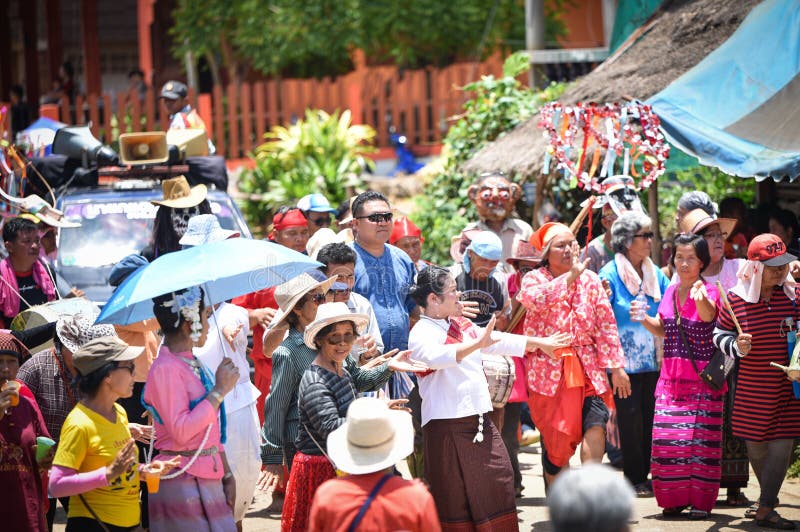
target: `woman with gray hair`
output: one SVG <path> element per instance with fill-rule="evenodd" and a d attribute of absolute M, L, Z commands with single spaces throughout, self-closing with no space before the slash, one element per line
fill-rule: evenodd
<path fill-rule="evenodd" d="M 654 393 L 659 376 L 659 368 L 653 336 L 642 325 L 645 313 L 655 317 L 659 302 L 669 283 L 668 279 L 655 265 L 651 259 L 653 233 L 651 219 L 641 211 L 631 211 L 622 214 L 611 227 L 611 245 L 616 256 L 599 271 L 600 278 L 606 282 L 613 311 L 618 325 L 620 341 L 625 355 L 625 371 L 630 376 L 631 394 L 627 397 L 614 396 L 617 413 L 625 475 L 634 487 L 637 496 L 653 496 L 652 487 L 648 480 L 651 455 L 651 440 L 655 403 Z"/>

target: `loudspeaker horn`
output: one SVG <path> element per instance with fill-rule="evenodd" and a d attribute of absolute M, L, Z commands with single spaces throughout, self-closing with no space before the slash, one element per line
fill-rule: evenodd
<path fill-rule="evenodd" d="M 168 159 L 167 140 L 167 133 L 155 131 L 151 132 L 127 133 L 120 135 L 119 140 L 120 158 L 123 164 L 128 165 L 145 165 L 165 163 Z"/>
<path fill-rule="evenodd" d="M 66 126 L 56 132 L 52 146 L 52 154 L 65 155 L 69 158 L 81 160 L 83 167 L 88 168 L 91 163 L 96 163 L 100 166 L 117 165 L 119 160 L 117 153 L 110 147 L 103 144 L 93 136 L 88 126 Z"/>
<path fill-rule="evenodd" d="M 186 157 L 199 156 L 205 156 L 209 155 L 208 140 L 205 130 L 198 128 L 194 129 L 175 129 L 169 130 L 166 134 L 166 141 L 169 146 L 176 146 L 180 153 L 180 160 L 184 161 Z"/>

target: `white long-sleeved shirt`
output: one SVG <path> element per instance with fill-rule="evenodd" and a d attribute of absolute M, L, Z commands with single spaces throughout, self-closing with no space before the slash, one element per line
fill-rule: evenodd
<path fill-rule="evenodd" d="M 493 410 L 487 382 L 482 365 L 482 354 L 495 354 L 515 356 L 524 356 L 528 337 L 493 331 L 492 338 L 500 341 L 491 346 L 471 353 L 460 362 L 456 360 L 456 344 L 446 344 L 447 334 L 450 324 L 449 320 L 429 318 L 423 315 L 412 329 L 409 336 L 409 348 L 412 352 L 411 358 L 424 363 L 436 371 L 428 375 L 419 377 L 418 384 L 422 402 L 422 425 L 433 419 L 455 419 L 485 413 Z M 470 323 L 468 330 L 462 332 L 465 341 L 477 338 L 482 329 Z"/>

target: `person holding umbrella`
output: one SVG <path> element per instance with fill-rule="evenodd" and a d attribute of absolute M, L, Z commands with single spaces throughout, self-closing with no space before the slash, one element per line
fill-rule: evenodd
<path fill-rule="evenodd" d="M 162 479 L 159 492 L 149 494 L 150 528 L 152 532 L 183 530 L 208 530 L 231 532 L 236 530 L 233 513 L 236 496 L 235 479 L 225 456 L 226 417 L 222 405 L 224 397 L 234 388 L 239 378 L 238 368 L 231 358 L 224 358 L 213 377 L 205 365 L 195 357 L 192 350 L 205 344 L 208 331 L 208 317 L 212 309 L 204 304 L 203 290 L 199 287 L 190 287 L 153 298 L 153 311 L 164 335 L 164 341 L 150 370 L 144 392 L 145 405 L 154 417 L 155 434 L 159 444 L 159 459 L 180 458 L 180 468 L 176 474 Z"/>

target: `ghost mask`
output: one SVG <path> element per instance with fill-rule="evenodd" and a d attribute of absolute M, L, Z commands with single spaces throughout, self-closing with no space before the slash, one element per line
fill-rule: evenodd
<path fill-rule="evenodd" d="M 181 238 L 187 230 L 189 220 L 193 217 L 200 214 L 199 205 L 187 208 L 172 208 L 170 214 L 173 228 L 178 238 Z"/>
<path fill-rule="evenodd" d="M 515 205 L 521 195 L 521 188 L 502 174 L 492 174 L 487 176 L 483 176 L 478 182 L 470 186 L 468 190 L 468 196 L 475 205 L 479 216 L 484 222 L 489 221 L 501 222 L 510 217 L 514 210 Z"/>

